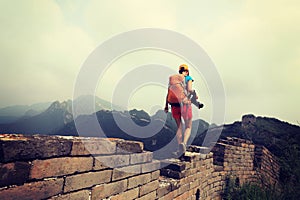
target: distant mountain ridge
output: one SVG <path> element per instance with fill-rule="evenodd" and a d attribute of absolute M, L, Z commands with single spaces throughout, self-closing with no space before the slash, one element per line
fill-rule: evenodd
<path fill-rule="evenodd" d="M 0 124 L 11 123 L 22 117 L 30 117 L 39 114 L 47 109 L 51 104 L 51 102 L 46 102 L 44 103 L 38 103 L 30 105 L 20 105 L 10 106 L 2 108 L 0 108 Z"/>
<path fill-rule="evenodd" d="M 60 102 L 58 101 L 53 101 L 55 102 L 35 103 L 37 104 L 27 105 L 20 105 L 10 106 L 2 108 L 0 108 L 0 124 L 8 124 L 38 115 L 45 111 L 51 106 L 54 106 L 51 104 L 56 104 Z M 90 105 L 94 103 L 94 107 L 88 111 L 89 113 L 94 112 L 101 110 L 122 110 L 122 108 L 116 105 L 112 105 L 111 103 L 96 96 L 88 95 L 84 95 L 77 98 L 72 102 L 71 100 L 64 101 L 62 102 L 66 102 L 69 106 L 68 110 L 71 114 L 72 112 L 72 103 L 76 104 L 77 105 L 83 109 L 85 109 Z"/>
<path fill-rule="evenodd" d="M 46 102 L 44 103 L 38 103 L 30 105 L 20 105 L 10 106 L 2 108 L 0 108 L 0 116 L 20 116 L 24 115 L 27 111 L 32 110 L 38 111 L 42 111 L 49 107 L 51 103 L 52 102 Z"/>
<path fill-rule="evenodd" d="M 119 108 L 118 106 L 112 106 L 109 102 L 93 96 L 89 95 L 90 96 L 81 96 L 73 101 L 69 100 L 61 102 L 57 101 L 53 102 L 47 107 L 48 103 L 35 104 L 32 106 L 13 106 L 2 109 L 2 114 L 11 114 L 11 116 L 0 116 L 0 132 L 13 133 L 38 134 L 53 134 L 60 129 L 65 125 L 73 120 L 72 108 L 73 102 L 75 106 L 76 105 L 81 106 L 82 109 L 85 109 L 90 103 L 94 103 L 93 112 L 104 109 Z"/>
<path fill-rule="evenodd" d="M 71 106 L 70 101 L 67 101 L 60 103 L 57 101 L 51 104 L 45 111 L 39 114 L 35 115 L 31 117 L 23 117 L 12 123 L 0 125 L 0 132 L 13 133 L 37 134 L 49 134 L 59 128 L 62 127 L 69 122 L 72 121 Z"/>

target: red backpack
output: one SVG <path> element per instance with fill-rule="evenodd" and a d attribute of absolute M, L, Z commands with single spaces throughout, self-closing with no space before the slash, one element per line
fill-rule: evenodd
<path fill-rule="evenodd" d="M 180 74 L 176 74 L 169 77 L 169 83 L 167 99 L 168 103 L 172 104 L 173 103 L 182 103 L 188 100 L 186 92 L 186 87 L 184 75 Z"/>

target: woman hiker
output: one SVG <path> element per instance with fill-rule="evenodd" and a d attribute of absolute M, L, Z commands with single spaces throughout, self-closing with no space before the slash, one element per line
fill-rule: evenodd
<path fill-rule="evenodd" d="M 175 152 L 180 155 L 185 154 L 186 150 L 186 146 L 191 133 L 192 123 L 192 111 L 191 102 L 192 101 L 188 100 L 184 103 L 170 103 L 171 105 L 171 109 L 172 115 L 176 122 L 177 128 L 176 136 L 179 147 L 179 152 Z M 190 93 L 193 93 L 194 91 L 192 88 L 192 84 L 193 80 L 191 76 L 189 76 L 189 70 L 187 64 L 183 64 L 179 66 L 179 74 L 181 74 L 184 76 L 185 88 L 186 97 L 188 97 Z M 169 102 L 167 97 L 165 107 L 165 112 L 168 112 L 168 106 Z M 184 134 L 182 134 L 182 130 L 183 124 L 181 118 L 183 118 L 185 126 Z"/>

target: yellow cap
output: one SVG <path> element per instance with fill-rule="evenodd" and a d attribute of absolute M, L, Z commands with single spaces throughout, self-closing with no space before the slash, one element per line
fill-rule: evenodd
<path fill-rule="evenodd" d="M 181 64 L 179 67 L 179 71 L 188 71 L 188 66 L 185 64 Z"/>

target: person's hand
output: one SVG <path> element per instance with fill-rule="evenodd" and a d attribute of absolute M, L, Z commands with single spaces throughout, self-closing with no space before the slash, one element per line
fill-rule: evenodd
<path fill-rule="evenodd" d="M 167 105 L 164 109 L 165 113 L 168 113 L 168 107 Z"/>

